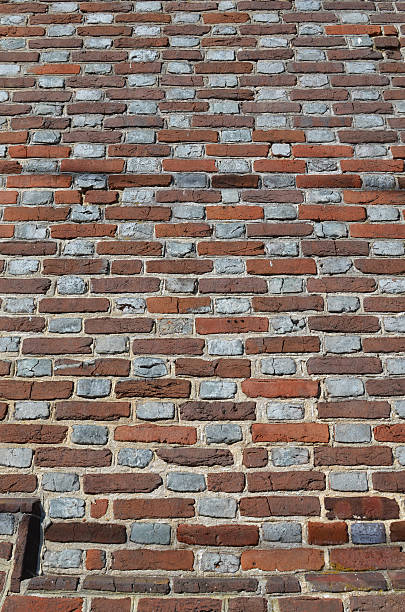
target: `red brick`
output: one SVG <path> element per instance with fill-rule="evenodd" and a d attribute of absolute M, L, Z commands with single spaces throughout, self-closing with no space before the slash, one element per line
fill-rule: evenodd
<path fill-rule="evenodd" d="M 128 518 L 186 518 L 194 516 L 194 499 L 182 498 L 153 499 L 147 498 L 144 499 L 138 498 L 129 500 L 121 499 L 114 501 L 114 516 L 121 519 Z"/>
<path fill-rule="evenodd" d="M 289 297 L 285 296 L 275 297 L 259 296 L 261 297 L 252 297 L 252 303 L 253 309 L 258 312 L 280 312 L 303 311 L 312 310 L 319 311 L 323 310 L 323 298 L 320 296 L 295 296 Z M 305 342 L 300 337 L 296 338 L 283 338 L 283 341 L 293 343 L 294 339 L 298 348 L 300 340 L 303 344 Z M 308 279 L 307 283 L 309 283 L 311 279 Z M 274 352 L 284 352 L 280 350 Z"/>
<path fill-rule="evenodd" d="M 269 275 L 299 275 L 316 274 L 317 272 L 315 261 L 311 259 L 290 259 L 285 258 L 281 259 L 259 260 L 249 260 L 246 262 L 248 274 Z"/>
<path fill-rule="evenodd" d="M 82 224 L 67 223 L 51 227 L 51 234 L 52 238 L 71 239 L 89 237 L 95 237 L 114 236 L 116 231 L 117 226 L 113 224 L 92 223 Z"/>
<path fill-rule="evenodd" d="M 371 238 L 380 238 L 405 239 L 405 227 L 397 224 L 384 223 L 384 224 L 375 223 L 371 224 L 355 224 L 350 225 L 350 233 L 352 237 Z"/>
<path fill-rule="evenodd" d="M 7 443 L 28 444 L 26 443 L 41 444 L 49 444 L 62 443 L 66 438 L 68 428 L 63 426 L 51 425 L 23 424 L 0 424 L 0 442 Z"/>
<path fill-rule="evenodd" d="M 266 380 L 248 379 L 242 382 L 242 391 L 249 397 L 269 397 L 273 398 L 280 397 L 288 398 L 291 397 L 317 397 L 319 393 L 319 383 L 315 381 L 309 380 L 292 379 L 272 380 L 270 379 Z"/>
<path fill-rule="evenodd" d="M 83 489 L 85 493 L 90 494 L 125 493 L 147 493 L 152 491 L 161 486 L 163 481 L 159 475 L 151 473 L 120 473 L 118 474 L 88 474 L 83 477 Z"/>
<path fill-rule="evenodd" d="M 86 553 L 86 569 L 91 570 L 99 570 L 103 568 L 105 564 L 105 556 L 102 550 L 96 549 L 89 549 Z"/>
<path fill-rule="evenodd" d="M 212 491 L 221 492 L 239 492 L 243 491 L 245 484 L 245 475 L 241 472 L 235 472 L 213 473 L 212 472 L 207 475 L 207 482 L 208 490 Z"/>
<path fill-rule="evenodd" d="M 190 394 L 191 385 L 189 381 L 177 379 L 162 379 L 154 381 L 143 380 L 135 381 L 121 381 L 116 383 L 115 388 L 116 395 L 118 399 L 125 397 L 145 397 L 168 398 L 188 398 Z"/>
<path fill-rule="evenodd" d="M 0 474 L 0 492 L 3 493 L 29 492 L 30 493 L 34 492 L 37 486 L 37 476 L 30 474 L 21 474 L 17 475 L 9 474 Z"/>
<path fill-rule="evenodd" d="M 108 508 L 108 503 L 109 503 L 107 499 L 98 499 L 96 500 L 91 502 L 90 510 L 90 514 L 91 518 L 100 518 L 106 515 Z"/>
<path fill-rule="evenodd" d="M 363 207 L 351 206 L 347 206 L 339 207 L 323 205 L 301 205 L 299 208 L 299 219 L 307 220 L 322 221 L 358 221 L 366 219 L 366 212 Z"/>
<path fill-rule="evenodd" d="M 352 612 L 373 612 L 376 610 L 383 612 L 402 612 L 405 602 L 405 598 L 404 594 L 397 593 L 399 594 L 382 594 L 370 596 L 350 596 L 350 603 Z"/>
<path fill-rule="evenodd" d="M 198 334 L 222 334 L 254 332 L 263 332 L 268 330 L 268 320 L 260 317 L 251 317 L 217 318 L 204 318 L 196 317 L 196 330 Z"/>
<path fill-rule="evenodd" d="M 66 543 L 74 542 L 108 544 L 120 544 L 126 542 L 126 531 L 124 526 L 110 523 L 92 522 L 64 522 L 56 523 L 49 524 L 45 531 L 45 539 L 49 541 Z"/>
<path fill-rule="evenodd" d="M 120 612 L 131 612 L 131 598 L 120 598 L 117 600 L 116 598 L 112 599 L 106 598 L 92 598 L 90 612 L 110 612 L 112 608 L 118 604 Z"/>
<path fill-rule="evenodd" d="M 294 156 L 298 157 L 321 158 L 326 158 L 353 157 L 353 147 L 345 145 L 293 145 L 293 152 Z"/>
<path fill-rule="evenodd" d="M 37 400 L 66 399 L 70 397 L 73 391 L 73 383 L 69 381 L 40 381 L 28 382 L 16 380 L 0 380 L 0 399 Z"/>
<path fill-rule="evenodd" d="M 221 612 L 222 608 L 222 600 L 211 598 L 184 598 L 162 599 L 151 598 L 149 599 L 139 599 L 137 612 Z"/>
<path fill-rule="evenodd" d="M 176 426 L 171 425 L 167 426 L 162 426 L 150 424 L 140 424 L 142 425 L 128 426 L 124 425 L 116 428 L 114 436 L 115 440 L 121 441 L 142 442 L 154 442 L 170 444 L 195 444 L 197 440 L 196 428 L 192 427 Z"/>
<path fill-rule="evenodd" d="M 247 474 L 248 488 L 249 492 L 256 492 L 284 490 L 321 490 L 325 489 L 325 476 L 322 472 L 312 471 L 301 471 L 267 472 L 263 471 L 257 472 L 251 472 Z M 254 466 L 250 465 L 249 467 L 263 467 L 260 465 Z"/>
<path fill-rule="evenodd" d="M 399 518 L 399 509 L 397 501 L 383 497 L 351 497 L 339 498 L 325 497 L 325 506 L 327 513 L 327 518 L 351 519 L 360 518 L 367 520 L 386 519 Z"/>
<path fill-rule="evenodd" d="M 229 599 L 228 604 L 228 608 L 229 612 L 267 612 L 267 602 L 265 598 L 253 597 L 238 597 L 236 598 Z"/>
<path fill-rule="evenodd" d="M 42 355 L 55 354 L 89 354 L 92 352 L 91 347 L 93 342 L 92 338 L 77 338 L 74 337 L 70 338 L 24 338 L 22 350 L 24 354 Z"/>
<path fill-rule="evenodd" d="M 94 312 L 106 312 L 109 308 L 109 301 L 105 298 L 43 298 L 39 304 L 39 312 L 44 313 L 55 313 Z"/>
<path fill-rule="evenodd" d="M 330 568 L 342 571 L 355 570 L 355 571 L 397 569 L 403 568 L 405 562 L 404 555 L 399 546 L 380 546 L 376 547 L 368 546 L 364 546 L 360 548 L 343 548 L 331 549 L 330 554 Z"/>
<path fill-rule="evenodd" d="M 373 483 L 374 488 L 379 491 L 394 492 L 400 492 L 405 491 L 405 471 L 400 471 L 398 472 L 377 472 L 373 473 L 372 477 Z M 391 526 L 395 525 L 395 523 L 392 523 Z"/>
<path fill-rule="evenodd" d="M 324 610 L 328 610 L 328 612 L 343 612 L 343 603 L 339 599 L 325 598 L 297 597 L 289 597 L 289 598 L 278 599 L 279 608 L 280 612 L 323 612 Z"/>
<path fill-rule="evenodd" d="M 269 337 L 247 338 L 245 345 L 246 354 L 269 353 L 281 353 L 285 352 L 298 353 L 306 353 L 319 352 L 320 348 L 320 340 L 315 336 L 284 336 L 281 338 L 277 337 Z M 257 298 L 258 301 L 262 302 L 266 299 L 266 303 L 274 299 L 277 304 L 283 305 L 283 298 Z M 256 300 L 253 304 L 257 304 Z"/>
<path fill-rule="evenodd" d="M 316 522 L 308 522 L 308 543 L 313 545 L 324 546 L 342 544 L 348 542 L 348 531 L 346 523 L 342 522 L 332 522 L 328 523 Z"/>
<path fill-rule="evenodd" d="M 177 538 L 179 542 L 183 542 L 187 544 L 202 546 L 254 546 L 258 543 L 259 537 L 258 528 L 254 526 L 242 525 L 224 525 L 209 527 L 198 525 L 194 525 L 180 524 L 177 529 Z"/>
<path fill-rule="evenodd" d="M 283 424 L 252 424 L 252 438 L 253 442 L 301 442 L 305 443 L 324 442 L 329 442 L 329 429 L 327 425 L 316 423 L 310 423 L 296 424 L 287 423 Z"/>
<path fill-rule="evenodd" d="M 12 595 L 8 595 L 4 603 L 3 612 L 26 612 L 28 609 L 31 612 L 82 612 L 83 608 L 83 599 L 79 598 L 66 598 L 30 596 Z"/>
<path fill-rule="evenodd" d="M 392 465 L 393 460 L 391 448 L 386 446 L 366 447 L 348 447 L 340 446 L 335 448 L 321 447 L 315 447 L 314 452 L 314 461 L 316 466 L 339 465 L 353 466 L 360 465 Z"/>
<path fill-rule="evenodd" d="M 243 552 L 241 558 L 241 565 L 243 570 L 258 569 L 265 571 L 282 571 L 311 570 L 319 570 L 323 568 L 324 564 L 324 555 L 322 551 L 315 549 L 296 548 L 292 549 L 252 550 Z"/>
<path fill-rule="evenodd" d="M 36 450 L 35 455 L 35 464 L 39 466 L 50 467 L 73 467 L 77 466 L 84 467 L 103 467 L 110 466 L 112 457 L 111 452 L 107 450 L 74 449 L 59 447 L 41 448 Z"/>
<path fill-rule="evenodd" d="M 257 517 L 278 516 L 320 516 L 320 506 L 318 498 L 309 496 L 293 496 L 289 497 L 281 496 L 272 496 L 270 497 L 258 497 L 242 498 L 240 501 L 240 510 L 241 516 L 253 516 Z"/>
<path fill-rule="evenodd" d="M 386 590 L 387 586 L 386 581 L 382 573 L 374 572 L 356 572 L 340 573 L 334 572 L 330 574 L 307 574 L 306 579 L 313 590 L 331 592 L 336 593 L 340 592 L 362 590 L 360 591 L 377 590 Z"/>
<path fill-rule="evenodd" d="M 184 550 L 161 550 L 140 549 L 136 550 L 120 550 L 113 552 L 112 570 L 157 570 L 176 571 L 178 570 L 189 571 L 193 570 L 194 555 L 192 551 Z"/>

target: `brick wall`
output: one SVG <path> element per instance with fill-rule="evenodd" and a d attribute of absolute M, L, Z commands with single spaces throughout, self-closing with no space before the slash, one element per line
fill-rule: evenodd
<path fill-rule="evenodd" d="M 268 0 L 67 2 L 0 0 L 0 155 L 1 188 L 0 488 L 0 552 L 4 587 L 0 607 L 9 612 L 178 612 L 399 612 L 405 609 L 405 505 L 405 315 L 404 245 L 405 69 L 401 53 L 405 32 L 405 1 Z M 42 514 L 38 569 L 33 569 L 29 523 Z M 36 508 L 34 517 L 17 520 L 22 508 Z"/>

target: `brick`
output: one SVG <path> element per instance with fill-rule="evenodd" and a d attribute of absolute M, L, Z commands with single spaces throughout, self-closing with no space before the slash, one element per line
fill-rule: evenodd
<path fill-rule="evenodd" d="M 105 494 L 111 492 L 127 493 L 131 492 L 148 493 L 159 487 L 163 483 L 159 475 L 142 473 L 143 474 L 121 474 L 112 476 L 108 475 L 85 475 L 83 483 L 84 492 L 91 494 Z"/>
<path fill-rule="evenodd" d="M 308 543 L 320 546 L 344 544 L 344 543 L 348 542 L 348 535 L 346 523 L 342 522 L 320 523 L 322 522 L 308 522 Z"/>
<path fill-rule="evenodd" d="M 209 473 L 207 479 L 208 489 L 213 491 L 236 492 L 240 492 L 244 489 L 245 485 L 245 477 L 243 473 L 234 472 L 230 473 L 231 479 L 228 475 L 228 473 L 224 474 L 218 473 Z"/>
<path fill-rule="evenodd" d="M 375 596 L 350 596 L 350 602 L 353 612 L 368 612 L 374 609 L 377 604 L 382 611 L 388 610 L 392 610 L 392 612 L 400 611 L 405 599 L 402 594 L 389 594 L 377 597 Z"/>
<path fill-rule="evenodd" d="M 278 490 L 321 490 L 325 488 L 325 478 L 322 473 L 314 471 L 302 472 L 251 472 L 247 474 L 248 490 L 252 492 L 256 492 Z M 251 466 L 248 467 L 261 467 L 261 466 Z"/>
<path fill-rule="evenodd" d="M 87 354 L 91 353 L 92 338 L 57 338 L 53 339 L 29 338 L 24 340 L 22 349 L 24 354 L 44 355 L 45 354 Z"/>
<path fill-rule="evenodd" d="M 9 595 L 5 601 L 4 608 L 5 612 L 22 612 L 28 608 L 34 612 L 82 612 L 83 608 L 83 599 L 79 598 L 66 598 L 29 596 Z"/>
<path fill-rule="evenodd" d="M 196 320 L 196 327 L 197 333 L 202 334 L 235 333 L 258 332 L 263 332 L 268 330 L 268 320 L 260 317 L 248 317 L 240 318 L 236 317 L 232 318 L 198 318 Z"/>
<path fill-rule="evenodd" d="M 291 571 L 299 569 L 315 570 L 320 569 L 324 566 L 324 557 L 321 550 L 313 549 L 297 548 L 293 550 L 279 549 L 275 549 L 271 551 L 262 550 L 246 551 L 242 553 L 242 569 L 246 570 L 253 569 L 260 569 L 266 571 Z"/>
<path fill-rule="evenodd" d="M 46 540 L 56 542 L 85 542 L 105 544 L 124 543 L 126 540 L 126 534 L 125 529 L 122 525 L 102 524 L 94 522 L 79 522 L 59 523 L 55 522 L 48 526 L 45 532 L 45 536 Z"/>
<path fill-rule="evenodd" d="M 378 472 L 374 473 L 372 477 L 373 481 L 373 485 L 375 489 L 379 491 L 394 492 L 399 492 L 403 490 L 405 484 L 403 478 L 404 480 L 404 474 L 401 470 L 400 472 L 394 472 L 390 473 L 384 472 Z M 395 523 L 392 523 L 392 528 L 394 527 Z M 396 524 L 399 526 L 399 523 Z"/>
<path fill-rule="evenodd" d="M 318 498 L 307 496 L 303 496 L 299 498 L 276 496 L 271 497 L 262 497 L 242 498 L 240 502 L 240 512 L 242 516 L 254 516 L 258 517 L 271 516 L 317 516 L 321 513 Z"/>
<path fill-rule="evenodd" d="M 256 590 L 257 586 L 257 580 L 248 578 L 207 578 L 203 579 L 191 578 L 174 578 L 174 592 L 183 593 L 202 593 L 225 592 L 239 592 L 243 591 L 252 592 Z"/>
<path fill-rule="evenodd" d="M 122 550 L 118 551 L 113 554 L 113 569 L 123 569 L 127 570 L 136 569 L 147 569 L 151 568 L 155 570 L 192 570 L 194 556 L 191 551 L 162 551 L 144 550 L 140 549 L 138 550 Z"/>
<path fill-rule="evenodd" d="M 315 330 L 333 332 L 351 333 L 373 331 L 378 331 L 379 327 L 379 322 L 377 318 L 365 316 L 344 316 L 346 315 L 336 316 L 329 316 L 309 317 L 309 326 L 311 330 Z"/>
<path fill-rule="evenodd" d="M 323 574 L 307 574 L 306 579 L 310 584 L 312 589 L 317 591 L 340 592 L 356 590 L 366 591 L 371 590 L 386 590 L 387 586 L 384 576 L 378 572 L 351 572 L 349 573 L 334 573 L 333 575 Z"/>
<path fill-rule="evenodd" d="M 164 426 L 144 424 L 132 427 L 128 426 L 120 426 L 115 429 L 115 439 L 120 441 L 143 442 L 154 442 L 170 444 L 195 444 L 197 440 L 196 431 L 194 427 L 170 426 Z"/>
<path fill-rule="evenodd" d="M 229 600 L 228 608 L 230 612 L 267 612 L 267 603 L 265 598 L 253 597 L 237 597 Z"/>
<path fill-rule="evenodd" d="M 280 612 L 321 612 L 325 607 L 326 604 L 331 612 L 343 612 L 343 604 L 339 599 L 325 598 L 318 598 L 304 597 L 300 598 L 294 597 L 279 600 Z"/>
<path fill-rule="evenodd" d="M 319 338 L 308 336 L 290 337 L 286 336 L 281 339 L 277 337 L 247 338 L 245 348 L 247 354 L 264 353 L 281 353 L 285 352 L 300 353 L 310 353 L 319 351 Z M 277 303 L 282 303 L 278 298 Z M 266 301 L 273 298 L 265 298 Z"/>
<path fill-rule="evenodd" d="M 62 426 L 42 425 L 26 425 L 22 426 L 10 424 L 2 424 L 0 427 L 0 439 L 2 442 L 21 443 L 26 443 L 29 441 L 36 444 L 62 443 L 66 438 L 67 428 Z"/>
<path fill-rule="evenodd" d="M 339 518 L 343 519 L 355 517 L 370 520 L 374 520 L 384 517 L 399 518 L 399 510 L 395 501 L 382 497 L 351 497 L 346 499 L 330 498 L 325 498 L 325 505 L 328 518 Z"/>
<path fill-rule="evenodd" d="M 233 465 L 233 457 L 229 450 L 217 449 L 193 448 L 176 449 L 176 448 L 157 449 L 157 455 L 162 459 L 168 463 L 173 463 L 179 465 L 187 465 L 193 467 L 202 465 L 206 465 L 210 466 L 215 465 Z"/>
<path fill-rule="evenodd" d="M 116 599 L 106 598 L 93 598 L 91 604 L 90 612 L 107 612 L 111 609 L 111 605 L 114 605 L 117 601 Z M 122 612 L 130 612 L 131 606 L 131 598 L 121 598 L 118 600 Z"/>
<path fill-rule="evenodd" d="M 304 442 L 308 443 L 319 442 L 328 442 L 329 438 L 329 430 L 327 425 L 312 423 L 306 424 L 286 424 L 280 425 L 254 424 L 252 427 L 252 436 L 253 442 Z"/>
<path fill-rule="evenodd" d="M 315 465 L 392 465 L 392 453 L 389 447 L 380 446 L 377 448 L 365 448 L 341 447 L 334 449 L 328 449 L 319 447 L 315 449 Z"/>
<path fill-rule="evenodd" d="M 152 354 L 156 353 L 161 354 L 184 354 L 199 355 L 203 353 L 204 341 L 199 339 L 178 339 L 164 338 L 160 340 L 148 339 L 135 340 L 133 344 L 133 351 L 137 354 Z"/>
<path fill-rule="evenodd" d="M 178 380 L 164 379 L 166 380 L 154 381 L 123 381 L 116 383 L 116 394 L 118 399 L 125 397 L 149 397 L 188 398 L 190 393 L 190 385 L 189 381 L 177 379 Z"/>
<path fill-rule="evenodd" d="M 214 598 L 207 599 L 201 598 L 183 598 L 167 600 L 150 598 L 151 599 L 143 599 L 139 600 L 138 608 L 138 612 L 152 612 L 156 610 L 161 610 L 161 612 L 173 612 L 177 611 L 182 612 L 221 612 L 222 601 Z"/>
<path fill-rule="evenodd" d="M 242 382 L 242 390 L 249 397 L 316 397 L 318 394 L 318 383 L 315 381 L 292 379 L 279 381 L 249 379 Z"/>
<path fill-rule="evenodd" d="M 346 571 L 351 570 L 357 570 L 362 571 L 367 570 L 390 569 L 401 569 L 403 562 L 401 548 L 397 546 L 386 546 L 374 547 L 370 546 L 359 549 L 342 548 L 331 549 L 330 558 L 330 565 L 332 569 L 338 569 Z"/>
<path fill-rule="evenodd" d="M 202 546 L 255 546 L 258 542 L 258 531 L 257 527 L 251 526 L 241 526 L 223 525 L 215 527 L 192 526 L 184 524 L 180 524 L 177 529 L 177 540 L 185 543 Z"/>
<path fill-rule="evenodd" d="M 236 403 L 231 401 L 219 402 L 203 402 L 191 401 L 182 403 L 180 410 L 181 418 L 188 421 L 199 420 L 207 421 L 216 420 L 250 420 L 254 419 L 255 413 L 255 406 L 254 402 L 240 402 Z"/>
<path fill-rule="evenodd" d="M 47 449 L 37 449 L 35 456 L 35 463 L 40 466 L 51 467 L 57 466 L 62 467 L 86 466 L 99 467 L 111 465 L 111 452 L 107 450 L 95 450 L 69 449 L 61 447 L 56 447 Z"/>

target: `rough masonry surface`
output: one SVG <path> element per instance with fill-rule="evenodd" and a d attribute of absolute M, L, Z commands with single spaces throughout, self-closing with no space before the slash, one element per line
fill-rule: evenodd
<path fill-rule="evenodd" d="M 4 612 L 264 612 L 402 612 L 405 608 L 405 278 L 405 164 L 405 1 L 376 0 L 167 0 L 68 2 L 5 0 L 0 1 L 0 352 L 0 579 Z M 29 539 L 41 515 L 37 571 L 27 572 L 26 553 L 37 550 Z"/>

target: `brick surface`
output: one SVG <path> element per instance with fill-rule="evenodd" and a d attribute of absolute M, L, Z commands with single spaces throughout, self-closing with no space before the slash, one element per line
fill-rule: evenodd
<path fill-rule="evenodd" d="M 14 500 L 18 494 L 42 500 L 42 534 L 22 531 L 16 504 L 0 500 L 1 600 L 5 610 L 103 611 L 115 606 L 127 612 L 265 612 L 402 610 L 405 532 L 405 316 L 405 178 L 405 81 L 403 65 L 405 3 L 347 0 L 152 0 L 98 1 L 9 0 L 0 7 L 0 493 Z M 11 591 L 25 536 L 41 542 L 36 576 L 24 575 L 20 593 Z"/>

